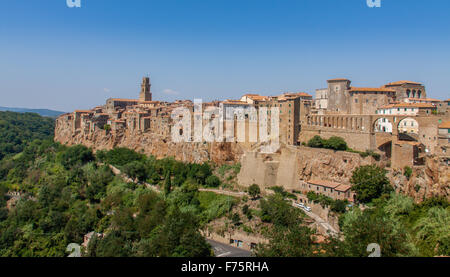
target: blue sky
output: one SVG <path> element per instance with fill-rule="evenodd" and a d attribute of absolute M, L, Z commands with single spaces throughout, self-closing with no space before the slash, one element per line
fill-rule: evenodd
<path fill-rule="evenodd" d="M 316 88 L 325 87 L 328 78 L 346 77 L 352 80 L 354 86 L 380 86 L 390 81 L 407 80 L 423 82 L 426 86 L 429 97 L 445 99 L 450 97 L 450 87 L 446 84 L 450 74 L 450 0 L 382 0 L 382 8 L 368 8 L 365 0 L 95 0 L 82 0 L 82 8 L 68 8 L 65 0 L 0 0 L 0 106 L 48 108 L 66 111 L 89 108 L 104 103 L 108 97 L 134 98 L 138 97 L 140 80 L 143 75 L 150 74 L 154 99 L 165 100 L 201 98 L 205 100 L 236 98 L 248 92 L 273 95 L 287 91 L 305 91 L 313 94 Z"/>

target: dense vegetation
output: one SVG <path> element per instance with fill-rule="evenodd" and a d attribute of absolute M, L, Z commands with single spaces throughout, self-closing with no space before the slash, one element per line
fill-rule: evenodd
<path fill-rule="evenodd" d="M 69 243 L 82 243 L 85 234 L 94 231 L 102 236 L 94 236 L 87 250 L 87 255 L 100 257 L 105 256 L 208 256 L 212 254 L 210 247 L 200 233 L 200 229 L 207 223 L 230 212 L 236 201 L 233 197 L 223 196 L 198 191 L 199 185 L 207 185 L 212 173 L 209 164 L 197 165 L 177 162 L 172 159 L 157 160 L 152 157 L 146 157 L 130 150 L 120 149 L 102 152 L 95 156 L 90 149 L 83 146 L 66 147 L 50 141 L 37 140 L 29 144 L 20 155 L 3 160 L 0 164 L 3 173 L 0 178 L 0 256 L 67 256 L 66 248 Z M 121 177 L 114 175 L 107 164 L 109 162 L 133 175 L 138 179 L 160 185 L 170 182 L 171 186 L 165 194 L 159 193 L 143 184 L 125 182 Z M 10 204 L 10 210 L 6 208 L 6 191 L 20 191 L 22 195 Z"/>
<path fill-rule="evenodd" d="M 375 166 L 363 166 L 354 171 L 352 179 L 358 199 L 366 204 L 364 211 L 358 207 L 347 208 L 345 201 L 334 200 L 323 195 L 308 192 L 308 198 L 313 201 L 329 207 L 340 216 L 339 221 L 341 233 L 338 237 L 330 237 L 323 243 L 319 244 L 314 241 L 314 230 L 307 227 L 302 220 L 302 216 L 285 200 L 287 196 L 280 190 L 266 199 L 261 199 L 261 209 L 260 216 L 263 221 L 273 223 L 273 227 L 268 231 L 269 244 L 258 246 L 257 256 L 274 256 L 278 257 L 297 256 L 365 257 L 369 256 L 367 249 L 369 244 L 376 243 L 380 245 L 382 257 L 415 256 L 431 256 L 450 255 L 450 206 L 446 198 L 431 198 L 418 205 L 411 198 L 393 193 L 385 175 L 385 171 Z"/>
<path fill-rule="evenodd" d="M 41 139 L 43 140 L 52 138 L 54 133 L 54 119 L 41 117 L 38 114 L 30 113 L 0 112 L 0 160 L 6 156 L 16 154 L 22 152 L 24 148 L 27 144 L 35 139 Z"/>

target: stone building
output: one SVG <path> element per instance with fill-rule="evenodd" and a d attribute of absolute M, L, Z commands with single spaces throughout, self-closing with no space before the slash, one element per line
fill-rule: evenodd
<path fill-rule="evenodd" d="M 332 79 L 327 81 L 328 85 L 327 92 L 322 89 L 318 91 L 323 95 L 328 95 L 328 101 L 325 97 L 320 100 L 321 105 L 326 106 L 328 113 L 357 114 L 374 114 L 376 109 L 380 106 L 394 102 L 396 98 L 396 90 L 385 88 L 350 87 L 351 81 L 347 79 Z"/>
<path fill-rule="evenodd" d="M 335 182 L 325 180 L 317 179 L 312 179 L 307 181 L 300 186 L 305 195 L 310 191 L 327 196 L 335 200 L 347 200 L 353 202 L 354 200 L 354 194 L 351 190 L 351 186 L 342 184 Z"/>
<path fill-rule="evenodd" d="M 315 102 L 314 104 L 315 108 L 321 111 L 323 110 L 327 110 L 328 108 L 328 89 L 326 88 L 322 88 L 324 89 L 317 89 L 316 92 Z"/>
<path fill-rule="evenodd" d="M 381 107 L 377 109 L 375 113 L 381 115 L 409 115 L 414 116 L 420 113 L 431 114 L 437 110 L 436 106 L 432 104 L 424 103 L 409 103 L 405 102 L 403 103 L 399 103 L 386 105 Z M 413 118 L 407 118 L 398 123 L 399 132 L 404 133 L 418 133 L 419 127 L 417 121 Z M 385 118 L 382 118 L 376 122 L 376 131 L 383 132 L 387 132 L 392 133 L 392 123 Z"/>
<path fill-rule="evenodd" d="M 398 101 L 402 101 L 406 98 L 426 98 L 426 92 L 425 87 L 421 83 L 409 81 L 395 81 L 397 82 L 392 82 L 387 84 L 383 86 L 383 88 L 395 90 L 396 92 L 396 100 Z"/>

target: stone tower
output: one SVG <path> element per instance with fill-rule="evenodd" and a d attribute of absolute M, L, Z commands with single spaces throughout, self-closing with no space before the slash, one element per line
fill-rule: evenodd
<path fill-rule="evenodd" d="M 150 79 L 149 77 L 144 77 L 141 86 L 141 90 L 139 100 L 142 101 L 152 101 L 152 97 Z"/>

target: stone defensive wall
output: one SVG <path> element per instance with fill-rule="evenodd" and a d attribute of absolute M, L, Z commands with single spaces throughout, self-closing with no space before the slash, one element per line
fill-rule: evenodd
<path fill-rule="evenodd" d="M 419 127 L 418 142 L 423 143 L 426 147 L 432 153 L 437 145 L 437 141 L 439 120 L 443 121 L 440 116 L 426 115 L 359 115 L 334 114 L 329 114 L 325 115 L 311 115 L 307 116 L 305 122 L 302 126 L 299 138 L 299 142 L 307 142 L 317 134 L 326 139 L 332 136 L 338 136 L 343 138 L 347 143 L 350 148 L 361 151 L 370 150 L 377 150 L 379 146 L 384 144 L 389 141 L 397 142 L 399 132 L 398 128 L 401 121 L 407 118 L 411 118 L 417 121 Z M 392 133 L 381 133 L 375 131 L 375 125 L 377 121 L 384 118 L 392 124 Z"/>
<path fill-rule="evenodd" d="M 301 190 L 301 184 L 311 179 L 321 179 L 333 181 L 341 183 L 349 183 L 353 170 L 359 166 L 370 164 L 374 162 L 373 158 L 369 157 L 363 158 L 359 154 L 341 151 L 337 151 L 299 146 L 289 146 L 283 145 L 277 153 L 271 154 L 266 154 L 253 151 L 245 151 L 241 158 L 241 170 L 238 176 L 238 181 L 240 185 L 249 186 L 253 184 L 257 184 L 266 189 L 275 186 L 281 186 L 287 190 Z"/>

